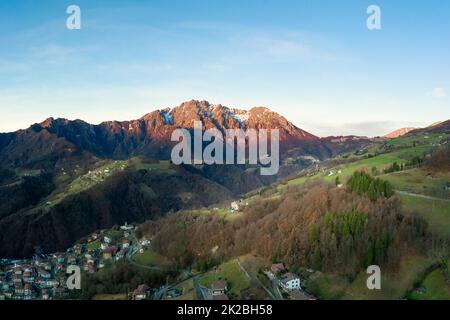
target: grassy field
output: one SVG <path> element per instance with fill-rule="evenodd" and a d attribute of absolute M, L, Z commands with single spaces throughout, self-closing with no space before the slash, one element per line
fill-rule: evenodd
<path fill-rule="evenodd" d="M 382 270 L 381 290 L 368 290 L 366 283 L 368 276 L 366 273 L 361 273 L 348 287 L 345 294 L 342 298 L 348 300 L 358 299 L 379 300 L 401 299 L 405 297 L 408 292 L 413 288 L 417 280 L 421 278 L 426 269 L 430 267 L 432 263 L 429 259 L 418 256 L 411 256 L 402 260 L 398 271 L 394 273 L 386 272 L 384 274 Z"/>
<path fill-rule="evenodd" d="M 418 292 L 415 290 L 411 292 L 408 296 L 409 299 L 416 300 L 450 300 L 450 284 L 447 282 L 442 269 L 436 269 L 429 274 L 419 286 L 421 288 L 423 288 L 427 291 L 423 293 Z"/>
<path fill-rule="evenodd" d="M 217 207 L 214 209 L 204 209 L 194 210 L 188 211 L 196 215 L 209 215 L 213 214 L 221 217 L 227 220 L 232 220 L 243 215 L 243 211 L 231 212 L 230 209 L 230 205 L 226 205 L 226 206 Z"/>
<path fill-rule="evenodd" d="M 143 159 L 137 158 L 133 158 L 132 161 L 131 165 L 133 165 L 135 169 L 140 170 L 142 169 L 147 170 L 162 170 L 160 171 L 169 170 L 171 166 L 171 165 L 169 161 L 148 162 L 141 160 Z"/>
<path fill-rule="evenodd" d="M 449 134 L 437 133 L 432 134 L 428 134 L 420 133 L 422 134 L 417 134 L 410 136 L 404 136 L 393 139 L 388 140 L 386 143 L 388 146 L 401 147 L 403 148 L 412 146 L 415 142 L 419 146 L 429 147 L 440 142 L 442 140 L 446 138 Z"/>
<path fill-rule="evenodd" d="M 123 300 L 127 300 L 126 294 L 125 293 L 123 294 L 98 294 L 93 297 L 92 300 L 105 300 L 114 301 Z"/>
<path fill-rule="evenodd" d="M 429 224 L 429 227 L 431 231 L 441 235 L 450 235 L 450 202 L 446 201 L 425 199 L 407 195 L 401 195 L 400 197 L 405 208 L 407 213 L 416 213 L 423 217 Z"/>
<path fill-rule="evenodd" d="M 133 261 L 141 265 L 148 266 L 163 266 L 169 264 L 169 262 L 162 256 L 150 249 L 144 251 L 144 253 L 136 253 L 132 258 Z"/>
<path fill-rule="evenodd" d="M 249 280 L 246 276 L 242 271 L 239 266 L 236 259 L 227 262 L 220 265 L 214 270 L 211 271 L 200 277 L 199 281 L 201 285 L 206 287 L 211 288 L 213 282 L 217 280 L 226 280 L 228 285 L 228 294 L 230 298 L 234 298 L 239 299 L 243 291 L 249 288 L 250 284 Z"/>
<path fill-rule="evenodd" d="M 445 190 L 446 184 L 450 182 L 450 172 L 446 173 L 438 173 L 428 176 L 428 171 L 421 169 L 412 169 L 379 176 L 382 179 L 388 181 L 393 185 L 395 189 L 414 193 L 427 195 L 445 199 L 450 199 L 450 190 Z"/>
<path fill-rule="evenodd" d="M 387 141 L 385 145 L 395 148 L 392 152 L 384 153 L 349 163 L 335 166 L 333 168 L 317 174 L 311 177 L 300 177 L 289 181 L 288 184 L 293 185 L 303 184 L 308 181 L 320 178 L 326 181 L 334 181 L 338 175 L 342 183 L 345 182 L 355 171 L 364 170 L 371 172 L 372 168 L 376 168 L 380 172 L 392 165 L 394 162 L 403 163 L 411 159 L 416 156 L 422 157 L 426 153 L 437 147 L 438 143 L 449 135 L 443 134 L 436 134 L 430 135 L 420 134 L 418 135 L 405 137 L 401 137 Z M 442 178 L 448 182 L 448 175 Z"/>
<path fill-rule="evenodd" d="M 176 287 L 176 288 L 181 289 L 183 293 L 182 294 L 181 296 L 174 298 L 169 299 L 171 300 L 194 300 L 196 299 L 196 295 L 194 285 L 194 283 L 192 279 L 190 279 L 183 282 Z"/>
<path fill-rule="evenodd" d="M 100 240 L 95 240 L 97 241 L 93 241 L 87 244 L 87 249 L 90 250 L 96 250 L 100 249 L 101 245 Z"/>
<path fill-rule="evenodd" d="M 345 279 L 341 277 L 329 274 L 325 274 L 320 272 L 315 272 L 309 279 L 306 284 L 307 291 L 312 293 L 320 299 L 325 300 L 338 300 L 344 295 L 346 290 L 350 283 Z"/>
<path fill-rule="evenodd" d="M 25 169 L 17 168 L 19 169 L 15 169 L 16 176 L 20 177 L 31 176 L 38 176 L 41 172 L 42 171 L 38 169 L 36 170 L 29 169 Z"/>
<path fill-rule="evenodd" d="M 400 160 L 398 152 L 394 153 L 384 154 L 371 158 L 369 158 L 350 163 L 337 166 L 322 173 L 317 174 L 311 177 L 302 177 L 294 179 L 289 181 L 288 184 L 293 185 L 304 184 L 305 182 L 317 179 L 322 179 L 329 182 L 334 181 L 338 175 L 341 181 L 341 182 L 345 182 L 355 171 L 364 170 L 371 172 L 372 167 L 376 167 L 379 170 L 389 167 L 394 162 Z"/>

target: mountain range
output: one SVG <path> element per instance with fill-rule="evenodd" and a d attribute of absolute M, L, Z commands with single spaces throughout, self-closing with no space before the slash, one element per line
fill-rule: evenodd
<path fill-rule="evenodd" d="M 155 219 L 182 209 L 210 206 L 272 183 L 278 179 L 288 176 L 317 162 L 328 159 L 340 154 L 359 150 L 373 142 L 370 138 L 353 136 L 320 138 L 297 127 L 282 116 L 264 107 L 256 107 L 247 111 L 211 104 L 206 101 L 191 100 L 176 107 L 153 111 L 136 120 L 128 121 L 110 121 L 95 125 L 79 120 L 55 119 L 49 118 L 24 130 L 0 134 L 0 257 L 20 257 L 32 255 L 37 245 L 45 251 L 63 250 L 77 240 L 93 231 L 126 222 L 141 222 L 148 219 Z M 273 177 L 262 177 L 254 167 L 249 165 L 216 166 L 176 166 L 170 163 L 170 152 L 175 143 L 171 141 L 171 133 L 178 128 L 193 130 L 194 121 L 201 121 L 205 130 L 213 128 L 223 132 L 227 129 L 279 129 L 280 135 L 281 167 L 278 175 Z M 447 121 L 437 127 L 448 126 Z"/>
<path fill-rule="evenodd" d="M 201 121 L 205 129 L 215 128 L 223 133 L 225 129 L 268 128 L 280 128 L 280 142 L 282 151 L 294 148 L 316 148 L 309 152 L 324 157 L 332 155 L 334 150 L 330 144 L 326 147 L 318 137 L 298 128 L 281 116 L 263 107 L 252 108 L 248 111 L 227 108 L 221 105 L 212 105 L 205 101 L 196 101 L 192 100 L 172 109 L 156 110 L 136 120 L 120 122 L 116 121 L 104 122 L 98 125 L 92 125 L 80 120 L 70 121 L 66 119 L 56 119 L 50 118 L 25 130 L 0 135 L 0 153 L 10 155 L 2 158 L 2 162 L 9 161 L 22 165 L 30 165 L 29 161 L 39 161 L 23 150 L 25 144 L 36 143 L 48 145 L 47 151 L 60 151 L 64 150 L 69 153 L 82 152 L 87 152 L 98 157 L 121 159 L 139 155 L 157 159 L 168 159 L 173 144 L 170 140 L 172 131 L 178 128 L 193 129 L 194 121 Z M 19 152 L 20 159 L 13 157 Z"/>

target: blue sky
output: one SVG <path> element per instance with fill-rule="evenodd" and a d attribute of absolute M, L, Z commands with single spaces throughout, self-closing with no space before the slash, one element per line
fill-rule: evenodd
<path fill-rule="evenodd" d="M 424 126 L 436 121 L 450 118 L 450 2 L 436 0 L 428 1 L 302 0 L 152 0 L 148 1 L 42 0 L 0 1 L 0 131 L 5 132 L 27 127 L 50 116 L 74 119 L 79 118 L 95 124 L 105 120 L 126 120 L 138 118 L 155 109 L 175 106 L 186 100 L 199 99 L 245 109 L 255 106 L 266 106 L 284 115 L 298 126 L 318 135 L 344 134 L 381 135 L 392 129 L 405 126 Z M 382 14 L 382 29 L 377 32 L 366 29 L 367 7 L 372 4 L 380 5 Z M 81 7 L 82 29 L 70 31 L 66 28 L 66 9 L 71 3 Z"/>

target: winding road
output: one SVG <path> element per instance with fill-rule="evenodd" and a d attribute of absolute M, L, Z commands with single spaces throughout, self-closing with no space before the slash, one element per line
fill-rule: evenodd
<path fill-rule="evenodd" d="M 396 193 L 402 195 L 410 196 L 420 198 L 431 200 L 435 200 L 439 201 L 450 202 L 450 199 L 446 199 L 429 196 L 425 195 L 408 192 L 407 191 L 395 190 Z"/>
<path fill-rule="evenodd" d="M 250 281 L 255 283 L 259 285 L 270 297 L 273 300 L 282 300 L 282 296 L 280 292 L 280 295 L 281 299 L 276 297 L 270 290 L 266 288 L 260 280 L 256 277 L 255 277 L 245 269 L 239 260 L 238 258 L 237 261 L 237 262 L 239 266 L 242 271 Z"/>

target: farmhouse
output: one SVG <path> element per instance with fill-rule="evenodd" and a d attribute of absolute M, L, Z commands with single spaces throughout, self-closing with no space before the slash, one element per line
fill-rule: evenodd
<path fill-rule="evenodd" d="M 143 300 L 147 298 L 148 293 L 150 289 L 146 284 L 141 284 L 143 285 L 139 285 L 137 289 L 133 291 L 132 295 L 134 300 Z"/>
<path fill-rule="evenodd" d="M 235 201 L 231 203 L 230 208 L 230 212 L 234 212 L 239 211 L 239 206 L 238 202 Z"/>
<path fill-rule="evenodd" d="M 286 269 L 283 263 L 276 263 L 278 264 L 273 264 L 270 269 L 270 271 L 273 277 L 275 277 L 275 276 L 285 272 L 286 270 Z"/>
<path fill-rule="evenodd" d="M 224 280 L 217 280 L 219 281 L 214 281 L 212 285 L 212 295 L 215 296 L 222 296 L 226 293 L 227 289 L 227 282 Z"/>
<path fill-rule="evenodd" d="M 289 291 L 299 289 L 301 288 L 300 282 L 300 278 L 296 275 L 292 273 L 288 273 L 284 275 L 280 282 L 280 284 L 282 287 L 284 289 Z"/>

